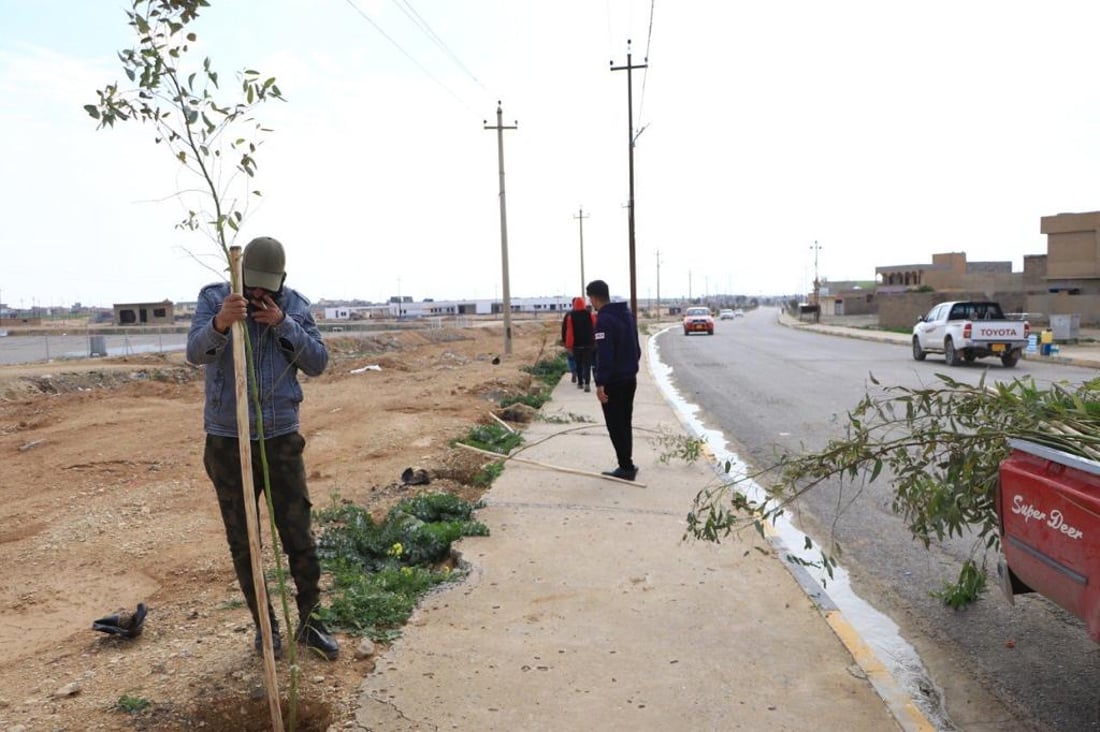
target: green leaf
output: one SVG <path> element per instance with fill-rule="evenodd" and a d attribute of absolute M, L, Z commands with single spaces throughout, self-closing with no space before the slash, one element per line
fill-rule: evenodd
<path fill-rule="evenodd" d="M 198 119 L 199 114 L 197 110 L 189 110 L 186 117 L 187 125 L 189 126 L 194 124 Z"/>
<path fill-rule="evenodd" d="M 96 105 L 88 104 L 83 107 L 88 114 L 94 119 L 100 119 L 100 114 L 98 109 Z"/>

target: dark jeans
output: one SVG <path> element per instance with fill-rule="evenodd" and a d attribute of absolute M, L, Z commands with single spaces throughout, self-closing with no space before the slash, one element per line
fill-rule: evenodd
<path fill-rule="evenodd" d="M 608 432 L 615 450 L 619 468 L 626 470 L 636 469 L 632 459 L 632 422 L 633 404 L 637 383 L 635 378 L 630 380 L 606 384 L 603 387 L 608 399 L 602 406 Z"/>
<path fill-rule="evenodd" d="M 288 557 L 289 569 L 297 589 L 296 598 L 300 622 L 304 621 L 316 607 L 320 598 L 319 584 L 320 566 L 311 527 L 311 504 L 307 486 L 303 452 L 306 442 L 299 433 L 265 439 L 275 519 L 282 547 Z M 216 491 L 232 559 L 240 586 L 254 620 L 258 625 L 258 611 L 251 564 L 241 474 L 238 439 L 207 435 L 204 456 L 204 465 Z M 252 441 L 253 479 L 257 504 L 264 488 L 262 465 L 258 441 Z"/>
<path fill-rule="evenodd" d="M 573 357 L 576 363 L 576 371 L 579 383 L 590 384 L 593 365 L 594 350 L 590 347 L 573 347 Z"/>

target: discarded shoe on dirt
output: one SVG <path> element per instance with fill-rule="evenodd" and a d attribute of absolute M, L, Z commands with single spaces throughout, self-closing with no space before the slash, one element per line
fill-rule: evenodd
<path fill-rule="evenodd" d="M 404 485 L 425 485 L 430 483 L 430 477 L 426 469 L 409 467 L 404 470 L 401 476 L 401 480 Z"/>
<path fill-rule="evenodd" d="M 119 636 L 125 639 L 133 639 L 141 635 L 148 608 L 144 603 L 139 603 L 133 613 L 121 609 L 115 614 L 103 617 L 93 621 L 92 629 L 98 631 Z"/>

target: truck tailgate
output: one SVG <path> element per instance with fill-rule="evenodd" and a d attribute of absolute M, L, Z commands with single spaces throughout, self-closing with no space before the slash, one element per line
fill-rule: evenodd
<path fill-rule="evenodd" d="M 1002 550 L 1009 568 L 1022 582 L 1085 621 L 1091 639 L 1100 642 L 1100 585 L 1097 570 L 1100 559 L 1100 463 L 1029 442 L 1012 440 L 1012 455 L 1000 464 L 997 507 L 1001 521 Z"/>
<path fill-rule="evenodd" d="M 978 341 L 992 342 L 1027 341 L 1027 330 L 1024 322 L 1010 321 L 996 321 L 992 322 L 972 321 L 972 339 Z"/>

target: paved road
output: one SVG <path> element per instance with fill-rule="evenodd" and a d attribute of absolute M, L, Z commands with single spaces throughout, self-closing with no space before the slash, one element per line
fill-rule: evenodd
<path fill-rule="evenodd" d="M 1011 607 L 993 583 L 985 598 L 967 611 L 954 612 L 928 593 L 955 576 L 972 543 L 962 540 L 926 551 L 890 511 L 889 485 L 874 485 L 861 493 L 852 486 L 833 484 L 811 494 L 801 507 L 801 527 L 819 541 L 834 536 L 841 543 L 856 592 L 893 618 L 920 653 L 946 701 L 949 714 L 960 729 L 1006 729 L 984 717 L 1001 699 L 1018 720 L 1014 729 L 1098 730 L 1096 681 L 1100 667 L 1100 650 L 1087 637 L 1081 623 L 1044 599 L 1025 595 Z M 941 358 L 915 363 L 906 347 L 810 333 L 778 326 L 776 310 L 762 310 L 742 319 L 718 322 L 715 336 L 684 336 L 676 328 L 659 337 L 661 359 L 674 368 L 673 378 L 684 398 L 702 406 L 704 422 L 725 434 L 737 452 L 760 467 L 773 463 L 775 451 L 821 447 L 829 437 L 841 434 L 847 411 L 870 389 L 869 372 L 883 384 L 921 385 L 947 369 Z M 1025 361 L 1008 370 L 993 361 L 949 370 L 953 377 L 974 382 L 987 371 L 987 380 L 1029 375 L 1041 383 L 1061 380 L 1080 381 L 1097 376 L 1095 370 Z"/>

